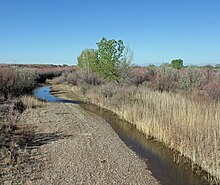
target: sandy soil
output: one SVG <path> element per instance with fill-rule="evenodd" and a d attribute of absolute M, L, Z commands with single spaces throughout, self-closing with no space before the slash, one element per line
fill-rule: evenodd
<path fill-rule="evenodd" d="M 22 114 L 21 121 L 23 123 L 33 125 L 37 135 L 41 137 L 37 140 L 38 144 L 35 143 L 36 149 L 39 154 L 44 160 L 44 164 L 39 176 L 31 180 L 26 184 L 47 185 L 52 184 L 56 185 L 75 184 L 145 184 L 149 185 L 154 184 L 159 184 L 155 178 L 151 176 L 151 172 L 147 170 L 147 166 L 135 153 L 124 144 L 110 126 L 101 118 L 96 115 L 84 111 L 80 106 L 75 104 L 53 103 L 49 103 L 44 107 L 38 107 L 34 109 L 28 109 Z"/>

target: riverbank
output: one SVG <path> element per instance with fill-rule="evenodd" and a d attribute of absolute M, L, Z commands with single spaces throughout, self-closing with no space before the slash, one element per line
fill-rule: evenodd
<path fill-rule="evenodd" d="M 80 106 L 75 104 L 53 103 L 48 103 L 43 107 L 37 107 L 33 109 L 29 109 L 25 110 L 21 117 L 21 121 L 23 124 L 32 125 L 34 129 L 35 134 L 38 138 L 33 146 L 38 154 L 38 157 L 44 164 L 39 175 L 40 178 L 30 179 L 32 184 L 114 184 L 159 184 L 157 180 L 152 176 L 150 171 L 146 169 L 146 164 L 130 149 L 124 144 L 108 124 L 102 119 L 94 114 L 90 114 L 79 107 Z"/>

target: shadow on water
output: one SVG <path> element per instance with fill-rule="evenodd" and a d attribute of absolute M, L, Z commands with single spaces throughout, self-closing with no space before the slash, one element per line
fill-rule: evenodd
<path fill-rule="evenodd" d="M 42 100 L 50 102 L 55 102 L 72 103 L 79 104 L 84 109 L 88 111 L 96 114 L 100 116 L 108 122 L 124 143 L 130 148 L 134 151 L 143 159 L 144 159 L 149 169 L 152 173 L 154 177 L 160 181 L 162 185 L 209 185 L 210 183 L 201 176 L 197 174 L 192 171 L 189 164 L 186 164 L 185 160 L 181 159 L 179 160 L 178 164 L 174 162 L 174 155 L 177 155 L 169 149 L 162 144 L 153 140 L 146 139 L 145 135 L 140 132 L 132 125 L 125 121 L 120 119 L 118 116 L 107 110 L 101 108 L 95 105 L 89 104 L 85 104 L 79 101 L 75 101 L 63 99 L 58 98 L 50 94 L 50 87 L 46 86 L 35 90 L 33 94 Z"/>

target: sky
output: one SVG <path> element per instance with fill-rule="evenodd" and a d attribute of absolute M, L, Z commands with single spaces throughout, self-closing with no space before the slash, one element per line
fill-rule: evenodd
<path fill-rule="evenodd" d="M 183 59 L 185 65 L 191 65 L 220 64 L 220 0 L 0 0 L 0 63 L 48 64 L 60 64 L 77 65 L 77 58 L 82 50 L 90 48 L 97 48 L 96 43 L 100 41 L 103 36 L 109 39 L 123 40 L 125 45 L 129 45 L 134 54 L 134 58 L 133 63 L 137 65 L 159 64 L 180 58 Z"/>

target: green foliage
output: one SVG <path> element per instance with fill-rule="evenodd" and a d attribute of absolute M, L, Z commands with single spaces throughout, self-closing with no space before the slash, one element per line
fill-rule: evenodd
<path fill-rule="evenodd" d="M 82 77 L 83 81 L 87 82 L 91 82 L 90 81 L 91 76 L 93 76 L 93 73 L 97 71 L 97 67 L 98 67 L 97 63 L 98 58 L 97 55 L 97 51 L 93 49 L 87 49 L 83 51 L 82 51 L 80 55 L 77 59 L 78 61 L 78 65 L 81 70 Z"/>
<path fill-rule="evenodd" d="M 181 69 L 183 66 L 183 60 L 181 59 L 176 59 L 171 61 L 171 66 L 176 69 Z"/>
<path fill-rule="evenodd" d="M 100 42 L 97 43 L 98 50 L 92 49 L 87 49 L 83 51 L 77 59 L 78 61 L 78 66 L 81 70 L 83 73 L 85 81 L 89 81 L 88 77 L 89 78 L 94 75 L 94 73 L 98 74 L 101 77 L 110 81 L 116 81 L 119 83 L 129 82 L 131 70 L 131 65 L 133 58 L 133 54 L 128 46 L 125 50 L 125 46 L 122 40 L 115 41 L 114 39 L 108 40 L 106 38 L 102 38 Z"/>
<path fill-rule="evenodd" d="M 81 70 L 90 71 L 96 71 L 97 63 L 97 51 L 93 49 L 87 49 L 83 51 L 82 51 L 80 55 L 77 59 L 78 60 L 78 64 L 77 64 Z"/>
<path fill-rule="evenodd" d="M 97 53 L 98 57 L 98 61 L 96 71 L 98 74 L 106 79 L 111 80 L 115 80 L 119 82 L 120 74 L 120 69 L 119 71 L 120 66 L 123 61 L 123 52 L 125 48 L 125 47 L 122 40 L 115 41 L 114 39 L 108 40 L 106 38 L 102 38 L 100 42 L 97 43 L 98 48 Z"/>

